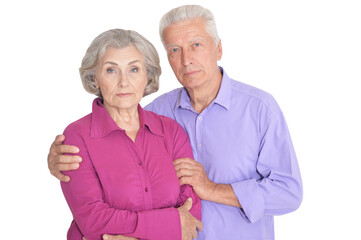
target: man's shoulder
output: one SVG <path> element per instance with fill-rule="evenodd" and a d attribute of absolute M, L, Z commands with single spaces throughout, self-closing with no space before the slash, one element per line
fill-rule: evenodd
<path fill-rule="evenodd" d="M 242 94 L 246 95 L 252 98 L 256 98 L 262 101 L 268 101 L 269 99 L 273 99 L 273 96 L 269 93 L 263 90 L 245 83 L 232 79 L 231 80 L 232 91 Z"/>
<path fill-rule="evenodd" d="M 168 92 L 161 95 L 155 99 L 154 98 L 153 102 L 162 103 L 170 102 L 171 101 L 175 103 L 175 101 L 177 101 L 180 94 L 183 88 L 178 88 Z"/>
<path fill-rule="evenodd" d="M 231 79 L 232 93 L 232 94 L 237 100 L 237 97 L 241 98 L 243 101 L 245 97 L 246 98 L 252 101 L 256 101 L 260 104 L 262 104 L 268 107 L 272 112 L 279 111 L 279 107 L 278 104 L 273 96 L 269 93 L 261 89 L 242 82 Z"/>
<path fill-rule="evenodd" d="M 149 104 L 145 107 L 145 109 L 156 113 L 162 115 L 169 116 L 170 112 L 174 109 L 175 105 L 178 100 L 183 88 L 178 88 L 163 94 L 155 99 Z"/>

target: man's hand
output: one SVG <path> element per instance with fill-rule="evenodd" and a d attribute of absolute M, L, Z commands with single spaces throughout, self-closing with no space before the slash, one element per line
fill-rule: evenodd
<path fill-rule="evenodd" d="M 122 235 L 112 235 L 104 234 L 102 237 L 103 240 L 138 240 L 138 238 L 131 237 L 127 237 Z M 83 240 L 87 240 L 84 236 L 82 239 Z"/>
<path fill-rule="evenodd" d="M 173 161 L 176 171 L 177 175 L 180 180 L 180 185 L 187 184 L 192 186 L 194 191 L 200 198 L 204 200 L 208 200 L 209 196 L 211 196 L 215 190 L 216 184 L 209 179 L 203 167 L 203 165 L 189 158 L 181 158 Z"/>
<path fill-rule="evenodd" d="M 179 213 L 181 222 L 182 240 L 191 240 L 197 238 L 197 230 L 202 231 L 203 230 L 203 226 L 201 222 L 192 215 L 189 212 L 192 207 L 192 199 L 188 198 L 182 206 L 178 208 Z"/>
<path fill-rule="evenodd" d="M 50 173 L 61 181 L 66 182 L 70 181 L 70 177 L 63 175 L 60 171 L 74 170 L 78 168 L 79 164 L 82 160 L 80 156 L 62 155 L 65 153 L 71 153 L 75 154 L 79 152 L 79 150 L 76 146 L 62 145 L 62 144 L 65 139 L 65 135 L 58 135 L 55 139 L 51 146 L 48 156 L 48 166 Z"/>
<path fill-rule="evenodd" d="M 180 185 L 187 184 L 192 186 L 194 191 L 200 199 L 219 203 L 223 204 L 237 207 L 242 208 L 230 184 L 217 184 L 210 180 L 207 175 L 202 165 L 194 160 L 187 158 L 181 158 L 173 161 L 178 178 L 180 179 Z"/>
<path fill-rule="evenodd" d="M 102 238 L 104 240 L 138 240 L 138 238 L 124 236 L 122 235 L 112 235 L 104 234 Z"/>

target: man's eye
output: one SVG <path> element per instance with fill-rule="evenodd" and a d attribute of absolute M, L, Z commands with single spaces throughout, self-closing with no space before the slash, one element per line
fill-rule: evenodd
<path fill-rule="evenodd" d="M 198 47 L 199 45 L 200 47 L 200 43 L 195 43 L 194 46 Z"/>
<path fill-rule="evenodd" d="M 171 50 L 173 53 L 178 52 L 178 49 L 176 48 L 174 48 Z"/>

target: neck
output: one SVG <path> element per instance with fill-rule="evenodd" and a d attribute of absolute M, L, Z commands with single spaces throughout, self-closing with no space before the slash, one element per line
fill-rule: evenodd
<path fill-rule="evenodd" d="M 107 106 L 105 106 L 112 119 L 115 121 L 119 128 L 120 128 L 126 131 L 126 133 L 132 140 L 134 143 L 137 134 L 140 127 L 139 115 L 137 106 L 132 108 L 126 109 L 120 109 L 114 108 Z"/>
<path fill-rule="evenodd" d="M 186 88 L 190 98 L 191 103 L 194 109 L 197 113 L 201 113 L 217 96 L 218 92 L 219 91 L 222 79 L 222 75 L 218 70 L 218 75 L 215 79 L 215 80 L 211 82 L 213 84 L 209 84 L 206 86 L 202 86 L 198 88 L 194 89 L 192 89 Z"/>

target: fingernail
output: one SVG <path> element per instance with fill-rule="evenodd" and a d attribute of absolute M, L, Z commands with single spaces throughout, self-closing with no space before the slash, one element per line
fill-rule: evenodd
<path fill-rule="evenodd" d="M 103 240 L 108 240 L 108 236 L 104 235 L 103 238 Z"/>
<path fill-rule="evenodd" d="M 78 156 L 76 159 L 76 161 L 80 163 L 81 161 L 82 163 L 82 158 Z"/>

